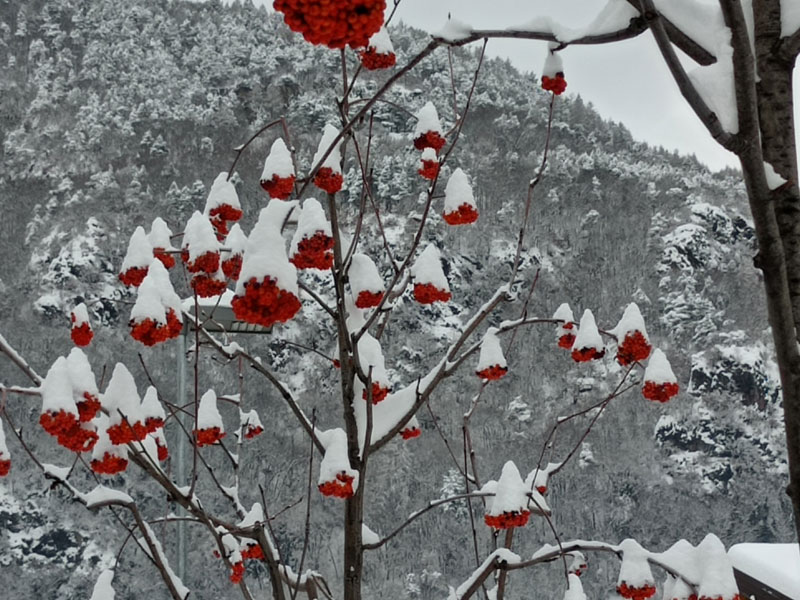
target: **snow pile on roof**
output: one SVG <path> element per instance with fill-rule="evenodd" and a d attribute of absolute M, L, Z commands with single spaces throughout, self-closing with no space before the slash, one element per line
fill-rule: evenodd
<path fill-rule="evenodd" d="M 732 546 L 728 551 L 733 567 L 759 580 L 789 598 L 800 598 L 800 547 L 797 543 L 788 544 L 743 543 Z"/>

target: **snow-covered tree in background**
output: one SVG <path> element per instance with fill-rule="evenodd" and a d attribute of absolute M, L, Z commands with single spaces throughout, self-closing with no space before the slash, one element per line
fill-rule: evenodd
<path fill-rule="evenodd" d="M 563 564 L 567 598 L 585 598 L 579 577 L 586 569 L 582 553 L 611 552 L 621 559 L 617 592 L 626 599 L 647 599 L 657 592 L 651 565 L 667 571 L 666 597 L 734 600 L 738 592 L 721 542 L 711 534 L 697 548 L 680 541 L 665 553 L 650 553 L 631 539 L 619 544 L 562 541 L 553 527 L 553 542 L 526 559 L 513 552 L 514 535 L 522 536 L 531 518 L 551 523 L 547 482 L 566 467 L 604 411 L 621 393 L 637 387 L 646 399 L 664 402 L 677 393 L 677 382 L 665 354 L 652 346 L 637 306 L 631 303 L 615 328 L 599 329 L 590 307 L 576 323 L 567 304 L 550 317 L 531 317 L 537 275 L 525 257 L 525 242 L 536 186 L 544 175 L 549 144 L 519 208 L 519 242 L 504 284 L 483 302 L 439 356 L 410 381 L 394 381 L 381 341 L 394 316 L 418 302 L 422 319 L 433 320 L 431 310 L 470 290 L 451 288 L 445 263 L 450 249 L 429 230 L 437 217 L 467 236 L 480 220 L 466 164 L 453 169 L 445 186 L 438 177 L 458 161 L 458 142 L 480 74 L 483 52 L 452 126 L 444 127 L 432 102 L 424 105 L 408 139 L 420 152 L 420 169 L 408 176 L 417 182 L 423 204 L 418 225 L 400 254 L 384 240 L 366 239 L 366 222 L 381 225 L 387 214 L 371 183 L 371 166 L 382 150 L 371 145 L 373 112 L 387 90 L 437 48 L 501 36 L 550 40 L 541 85 L 551 93 L 550 118 L 567 83 L 560 53 L 569 43 L 600 43 L 631 37 L 651 26 L 687 97 L 721 142 L 739 151 L 750 191 L 785 391 L 792 482 L 798 465 L 792 461 L 792 381 L 800 381 L 787 367 L 800 362 L 777 323 L 791 324 L 791 260 L 785 259 L 781 244 L 792 248 L 791 228 L 775 225 L 775 205 L 797 202 L 796 165 L 777 150 L 746 143 L 748 127 L 758 140 L 758 96 L 744 15 L 738 2 L 722 2 L 711 37 L 694 38 L 678 28 L 688 13 L 660 16 L 652 2 L 610 1 L 600 17 L 583 32 L 566 31 L 552 24 L 505 32 L 478 31 L 453 19 L 410 63 L 389 72 L 375 93 L 359 98 L 355 92 L 362 65 L 369 70 L 394 67 L 383 0 L 353 0 L 336 6 L 315 0 L 275 1 L 290 28 L 341 54 L 343 88 L 337 110 L 338 122 L 324 124 L 312 162 L 302 170 L 285 124 L 266 160 L 260 182 L 270 197 L 248 237 L 235 222 L 242 214 L 230 171 L 215 178 L 203 212 L 195 212 L 176 237 L 157 219 L 148 235 L 141 226 L 133 231 L 119 279 L 139 291 L 130 315 L 131 337 L 150 347 L 192 330 L 196 379 L 199 354 L 210 351 L 226 361 L 250 364 L 276 389 L 310 446 L 306 505 L 311 509 L 313 491 L 343 501 L 342 582 L 330 582 L 312 566 L 285 561 L 266 511 L 269 498 L 240 488 L 239 463 L 245 441 L 265 430 L 257 410 L 244 411 L 242 392 L 229 398 L 195 386 L 193 401 L 184 406 L 149 387 L 141 399 L 137 383 L 119 362 L 102 394 L 81 350 L 55 360 L 44 378 L 1 338 L 3 350 L 33 382 L 34 388 L 4 387 L 5 393 L 42 396 L 41 426 L 75 456 L 73 469 L 39 462 L 16 423 L 8 423 L 11 435 L 0 435 L 0 465 L 8 465 L 7 437 L 15 438 L 48 477 L 89 508 L 109 506 L 127 509 L 129 532 L 155 565 L 172 597 L 183 599 L 190 592 L 173 570 L 145 511 L 131 490 L 114 490 L 100 483 L 90 492 L 82 492 L 74 472 L 79 463 L 98 476 L 113 475 L 134 465 L 183 508 L 213 542 L 233 584 L 251 599 L 245 560 L 265 561 L 274 599 L 297 596 L 360 598 L 369 551 L 400 542 L 405 526 L 444 505 L 465 500 L 483 506 L 485 531 L 472 530 L 476 567 L 472 576 L 451 591 L 450 598 L 468 598 L 482 590 L 487 597 L 504 598 L 512 571 L 558 560 Z M 493 480 L 480 481 L 468 421 L 495 381 L 517 368 L 513 353 L 516 332 L 530 326 L 556 327 L 551 352 L 566 350 L 578 364 L 613 359 L 621 366 L 618 386 L 594 405 L 555 422 L 550 438 L 562 423 L 585 418 L 585 435 L 555 463 L 514 455 Z M 391 444 L 409 443 L 422 432 L 416 414 L 427 406 L 442 382 L 453 376 L 473 377 L 476 393 L 464 425 L 464 463 L 450 453 L 466 493 L 430 500 L 383 537 L 370 529 L 366 495 L 372 458 Z M 340 389 L 340 420 L 326 423 L 304 411 L 302 399 L 238 338 L 212 333 L 215 307 L 230 308 L 239 321 L 267 328 L 275 335 L 303 309 L 316 311 L 336 333 L 333 357 L 318 349 L 310 326 L 305 347 L 331 360 Z M 702 95 L 702 85 L 685 76 L 670 50 L 669 38 L 709 64 L 731 60 L 739 113 L 723 113 L 732 98 Z M 165 427 L 191 444 L 193 465 L 188 480 L 182 482 L 161 466 L 167 455 Z M 359 168 L 355 218 L 349 219 L 341 196 L 347 160 Z M 207 478 L 229 505 L 227 511 L 213 511 L 195 494 L 198 478 Z M 786 9 L 783 53 L 800 49 L 799 16 Z M 113 597 L 113 572 L 102 571 L 92 597 Z M 217 451 L 230 459 L 227 474 L 209 468 L 205 453 Z M 487 556 L 479 556 L 477 537 L 483 535 L 502 545 Z M 220 400 L 239 409 L 239 422 L 224 424 Z M 183 274 L 169 276 L 170 257 L 183 258 Z M 755 36 L 778 35 L 756 17 Z M 88 322 L 81 305 L 74 310 L 76 327 Z M 182 303 L 174 288 L 182 285 L 194 298 Z M 756 52 L 772 53 L 776 46 L 756 43 Z M 725 43 L 724 27 L 730 28 L 733 53 Z M 499 321 L 500 307 L 518 316 Z M 260 131 L 274 135 L 281 122 Z M 711 51 L 702 42 L 717 39 Z"/>

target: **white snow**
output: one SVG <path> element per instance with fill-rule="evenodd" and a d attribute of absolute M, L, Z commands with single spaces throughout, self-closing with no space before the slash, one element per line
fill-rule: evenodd
<path fill-rule="evenodd" d="M 207 390 L 201 397 L 198 408 L 196 429 L 200 430 L 218 427 L 221 433 L 225 431 L 221 415 L 217 407 L 217 397 L 214 390 Z"/>
<path fill-rule="evenodd" d="M 120 270 L 124 272 L 131 268 L 143 268 L 149 266 L 153 258 L 153 249 L 143 227 L 137 226 L 129 241 L 127 251 Z"/>
<path fill-rule="evenodd" d="M 698 597 L 716 598 L 720 597 L 724 600 L 733 600 L 738 593 L 738 589 L 733 572 L 731 561 L 720 539 L 715 534 L 708 534 L 697 546 L 698 554 L 702 556 L 703 568 L 698 591 Z"/>
<path fill-rule="evenodd" d="M 559 42 L 570 42 L 586 36 L 607 34 L 624 29 L 629 25 L 631 19 L 639 15 L 638 11 L 625 0 L 608 0 L 597 15 L 586 25 L 578 28 L 574 28 L 563 25 L 546 16 L 540 16 L 533 19 L 520 26 L 512 26 L 508 29 L 517 29 L 525 31 L 539 31 L 553 34 Z"/>
<path fill-rule="evenodd" d="M 99 413 L 93 421 L 97 427 L 98 439 L 92 450 L 92 460 L 103 460 L 105 453 L 123 458 L 127 458 L 128 452 L 127 445 L 113 445 L 109 437 L 107 431 L 111 423 L 105 414 Z"/>
<path fill-rule="evenodd" d="M 715 2 L 699 2 L 695 0 L 655 0 L 654 3 L 659 12 L 705 50 L 717 56 L 718 47 L 726 41 L 729 35 L 719 4 Z"/>
<path fill-rule="evenodd" d="M 158 394 L 156 388 L 149 385 L 143 397 L 140 410 L 143 419 L 156 418 L 164 420 L 166 417 L 165 412 L 161 403 L 158 398 Z"/>
<path fill-rule="evenodd" d="M 228 205 L 236 209 L 241 209 L 241 205 L 234 184 L 228 180 L 228 172 L 221 172 L 213 182 L 207 198 L 204 210 L 204 213 L 207 217 L 213 209 L 223 205 Z"/>
<path fill-rule="evenodd" d="M 338 474 L 343 473 L 353 477 L 352 485 L 354 490 L 357 488 L 359 475 L 357 471 L 351 468 L 348 457 L 346 432 L 339 428 L 330 430 L 317 432 L 317 436 L 320 441 L 325 447 L 325 452 L 320 465 L 319 485 L 336 480 Z"/>
<path fill-rule="evenodd" d="M 282 178 L 287 178 L 295 175 L 294 167 L 291 154 L 282 138 L 277 138 L 273 143 L 269 153 L 265 161 L 261 177 L 261 180 L 270 181 L 275 174 Z"/>
<path fill-rule="evenodd" d="M 78 411 L 73 396 L 72 384 L 67 359 L 62 356 L 57 358 L 48 371 L 41 386 L 42 412 L 51 412 L 56 413 L 61 410 L 78 418 Z"/>
<path fill-rule="evenodd" d="M 451 42 L 455 42 L 468 37 L 472 32 L 473 28 L 469 25 L 456 19 L 449 18 L 442 28 L 430 34 L 435 38 Z"/>
<path fill-rule="evenodd" d="M 754 577 L 789 598 L 800 598 L 800 546 L 796 543 L 790 544 L 742 543 L 734 545 L 729 549 L 728 554 L 734 567 L 740 571 Z"/>
<path fill-rule="evenodd" d="M 637 331 L 641 332 L 645 340 L 649 340 L 646 330 L 644 320 L 636 303 L 631 303 L 627 305 L 619 322 L 610 332 L 615 335 L 621 343 L 627 334 Z"/>
<path fill-rule="evenodd" d="M 411 269 L 411 273 L 414 279 L 418 283 L 428 283 L 432 284 L 437 288 L 449 292 L 450 290 L 447 279 L 442 268 L 440 250 L 431 242 L 417 258 Z"/>
<path fill-rule="evenodd" d="M 551 319 L 558 320 L 562 320 L 566 323 L 574 322 L 574 316 L 572 311 L 568 303 L 562 303 L 556 310 Z"/>
<path fill-rule="evenodd" d="M 101 405 L 109 412 L 111 425 L 121 422 L 120 411 L 126 416 L 131 424 L 137 420 L 141 404 L 137 389 L 135 380 L 124 364 L 117 362 L 105 391 L 100 397 Z"/>
<path fill-rule="evenodd" d="M 161 325 L 165 325 L 167 320 L 165 307 L 162 303 L 162 295 L 157 283 L 158 278 L 151 277 L 149 269 L 148 274 L 144 279 L 138 289 L 137 293 L 137 297 L 130 315 L 131 320 L 139 323 L 148 318 Z M 161 262 L 156 259 L 156 262 Z"/>
<path fill-rule="evenodd" d="M 572 573 L 568 574 L 568 586 L 564 596 L 564 600 L 586 600 L 587 596 L 584 592 L 580 577 Z"/>
<path fill-rule="evenodd" d="M 266 519 L 264 515 L 263 509 L 260 503 L 254 503 L 249 511 L 238 525 L 241 529 L 249 528 L 259 523 L 264 523 Z"/>
<path fill-rule="evenodd" d="M 497 333 L 497 328 L 490 328 L 483 337 L 480 348 L 480 354 L 477 369 L 478 372 L 493 366 L 498 366 L 504 369 L 507 365 Z"/>
<path fill-rule="evenodd" d="M 299 243 L 304 239 L 313 237 L 316 233 L 321 232 L 328 237 L 332 237 L 332 230 L 330 224 L 327 219 L 326 214 L 319 201 L 314 198 L 307 198 L 303 203 L 296 230 L 291 242 L 289 255 L 292 256 L 297 253 Z"/>
<path fill-rule="evenodd" d="M 261 210 L 259 218 L 248 239 L 244 255 L 241 273 L 237 283 L 235 294 L 240 297 L 244 295 L 244 284 L 252 278 L 260 280 L 268 276 L 274 280 L 280 288 L 298 296 L 297 269 L 287 258 L 285 244 L 280 232 L 280 224 L 272 221 L 270 215 L 270 207 L 276 204 L 288 204 L 279 200 L 271 200 L 266 208 Z"/>
<path fill-rule="evenodd" d="M 677 379 L 672 370 L 670 364 L 663 351 L 659 349 L 654 349 L 644 373 L 644 381 L 648 382 L 652 382 L 656 384 L 673 383 L 677 383 Z"/>
<path fill-rule="evenodd" d="M 74 326 L 79 326 L 85 323 L 89 323 L 89 317 L 87 308 L 85 303 L 81 302 L 72 309 L 71 314 L 71 318 Z"/>
<path fill-rule="evenodd" d="M 385 288 L 384 281 L 379 272 L 377 267 L 370 257 L 361 253 L 354 253 L 351 260 L 348 272 L 349 280 L 353 295 L 355 300 L 360 292 L 365 291 L 376 293 L 383 292 Z"/>
<path fill-rule="evenodd" d="M 179 319 L 182 320 L 181 314 L 182 306 L 182 302 L 180 298 L 174 290 L 170 278 L 169 273 L 160 260 L 154 259 L 151 263 L 146 278 L 152 279 L 152 284 L 158 291 L 161 302 L 165 308 L 174 310 Z"/>
<path fill-rule="evenodd" d="M 630 587 L 641 588 L 647 586 L 654 586 L 655 582 L 648 561 L 649 553 L 643 548 L 634 539 L 625 539 L 620 543 L 619 548 L 623 553 L 618 579 L 618 585 L 625 583 Z"/>
<path fill-rule="evenodd" d="M 507 461 L 503 466 L 500 478 L 497 482 L 494 491 L 496 496 L 487 498 L 487 514 L 494 516 L 501 515 L 505 512 L 519 512 L 527 510 L 528 498 L 526 488 L 519 471 L 513 461 Z M 484 486 L 483 491 L 488 491 Z"/>
<path fill-rule="evenodd" d="M 218 241 L 213 227 L 207 216 L 195 210 L 185 226 L 182 248 L 189 251 L 189 263 L 194 261 L 199 257 L 210 252 L 216 253 L 220 251 L 220 245 Z"/>
<path fill-rule="evenodd" d="M 389 381 L 385 366 L 384 357 L 380 342 L 368 332 L 365 332 L 359 340 L 357 346 L 358 358 L 361 368 L 365 374 L 369 373 L 370 368 L 372 368 L 371 379 L 372 383 L 378 383 L 381 387 L 386 388 L 390 387 Z"/>
<path fill-rule="evenodd" d="M 773 166 L 769 162 L 764 162 L 764 168 L 765 174 L 767 181 L 768 186 L 770 190 L 774 190 L 780 187 L 786 183 L 786 180 L 775 171 Z"/>
<path fill-rule="evenodd" d="M 475 201 L 472 188 L 469 183 L 467 176 L 461 168 L 457 168 L 453 172 L 448 181 L 445 189 L 444 210 L 445 213 L 456 212 L 462 204 L 467 204 L 472 207 L 476 207 Z"/>
<path fill-rule="evenodd" d="M 739 126 L 732 60 L 732 49 L 727 45 L 727 51 L 718 51 L 718 59 L 716 63 L 706 66 L 698 67 L 688 73 L 689 78 L 707 105 L 717 116 L 723 129 L 728 133 L 735 134 L 739 132 Z"/>
<path fill-rule="evenodd" d="M 379 543 L 381 539 L 379 535 L 372 530 L 365 524 L 362 523 L 362 544 L 375 544 Z"/>
<path fill-rule="evenodd" d="M 8 460 L 10 456 L 7 445 L 2 420 L 0 420 L 0 460 Z"/>
<path fill-rule="evenodd" d="M 127 493 L 109 488 L 103 485 L 98 485 L 87 493 L 82 495 L 81 498 L 86 504 L 87 508 L 91 509 L 107 503 L 117 503 L 133 505 L 134 501 Z"/>
<path fill-rule="evenodd" d="M 781 37 L 788 37 L 797 32 L 800 28 L 800 4 L 795 0 L 780 0 L 781 14 Z"/>
<path fill-rule="evenodd" d="M 228 234 L 225 239 L 224 246 L 226 249 L 224 258 L 230 258 L 239 255 L 243 255 L 246 247 L 247 237 L 237 222 L 230 229 Z"/>
<path fill-rule="evenodd" d="M 115 592 L 112 586 L 114 571 L 109 569 L 106 569 L 100 573 L 94 587 L 90 600 L 115 600 Z"/>
<path fill-rule="evenodd" d="M 520 562 L 520 556 L 505 548 L 498 548 L 487 557 L 480 566 L 475 569 L 470 577 L 459 586 L 456 591 L 456 598 L 460 600 L 466 592 L 478 579 L 487 569 L 491 564 L 497 561 L 505 562 L 508 564 L 516 564 Z"/>
<path fill-rule="evenodd" d="M 368 44 L 368 49 L 373 49 L 378 54 L 388 55 L 394 53 L 394 48 L 387 30 L 383 25 L 378 31 L 370 37 Z"/>
<path fill-rule="evenodd" d="M 547 53 L 542 70 L 542 75 L 553 79 L 559 72 L 563 73 L 563 62 L 559 52 L 554 51 L 558 47 L 557 43 L 549 42 Z"/>
<path fill-rule="evenodd" d="M 437 154 L 435 149 L 431 147 L 426 147 L 422 152 L 420 158 L 423 161 L 439 161 Z M 471 194 L 471 188 L 470 191 Z"/>
<path fill-rule="evenodd" d="M 590 309 L 586 309 L 581 318 L 577 334 L 574 342 L 573 349 L 580 350 L 590 348 L 600 351 L 604 350 L 604 345 L 596 324 L 594 316 Z"/>
<path fill-rule="evenodd" d="M 190 591 L 176 575 L 170 566 L 161 544 L 150 526 L 145 521 L 144 528 L 154 548 L 155 553 L 162 564 L 179 597 L 184 600 L 189 596 Z M 140 544 L 149 552 L 149 546 L 145 543 Z"/>
<path fill-rule="evenodd" d="M 315 165 L 320 161 L 323 155 L 333 143 L 339 133 L 338 129 L 334 126 L 330 124 L 326 124 L 324 128 L 322 137 L 317 150 L 313 158 L 312 164 Z M 340 162 L 341 164 L 341 154 L 340 149 L 337 145 L 331 152 L 320 166 L 321 168 L 326 167 L 330 168 L 335 173 L 341 173 Z"/>
<path fill-rule="evenodd" d="M 84 401 L 83 394 L 85 391 L 94 396 L 98 396 L 99 392 L 91 366 L 85 353 L 79 348 L 73 348 L 70 352 L 66 359 L 69 374 L 74 394 Z"/>
<path fill-rule="evenodd" d="M 151 229 L 148 235 L 148 240 L 153 248 L 161 248 L 165 250 L 172 250 L 174 249 L 171 243 L 172 232 L 164 220 L 160 217 L 156 217 L 151 224 Z"/>
<path fill-rule="evenodd" d="M 416 114 L 417 121 L 413 135 L 414 139 L 430 131 L 443 135 L 443 131 L 441 123 L 438 116 L 437 110 L 432 102 L 428 101 Z"/>

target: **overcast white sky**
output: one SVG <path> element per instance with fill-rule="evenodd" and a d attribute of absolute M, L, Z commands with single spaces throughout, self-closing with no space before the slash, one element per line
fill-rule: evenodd
<path fill-rule="evenodd" d="M 600 46 L 584 47 L 572 46 L 562 52 L 568 88 L 567 93 L 580 94 L 585 101 L 591 102 L 602 116 L 624 123 L 636 138 L 696 156 L 713 169 L 739 164 L 736 158 L 716 144 L 681 97 L 649 33 L 645 33 L 632 40 Z M 476 27 L 487 28 L 503 28 L 526 22 L 535 16 L 546 14 L 571 27 L 578 27 L 589 22 L 605 3 L 598 0 L 402 0 L 395 18 L 430 32 L 440 29 L 450 13 L 456 18 Z M 490 40 L 487 51 L 492 56 L 508 57 L 519 69 L 540 73 L 546 50 L 545 43 L 520 40 Z M 795 69 L 795 90 L 800 89 L 800 69 Z M 800 102 L 795 102 L 795 123 L 800 122 Z M 273 0 L 253 0 L 271 8 Z"/>

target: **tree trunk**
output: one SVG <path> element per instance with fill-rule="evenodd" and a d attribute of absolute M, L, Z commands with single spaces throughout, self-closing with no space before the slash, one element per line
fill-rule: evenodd
<path fill-rule="evenodd" d="M 344 600 L 361 600 L 361 591 L 363 567 L 362 527 L 363 519 L 363 487 L 360 481 L 358 488 L 354 496 L 346 500 L 345 520 L 344 575 Z"/>
<path fill-rule="evenodd" d="M 800 333 L 800 191 L 797 184 L 798 176 L 793 117 L 792 73 L 795 59 L 780 55 L 780 0 L 755 0 L 754 7 L 755 54 L 758 79 L 756 84 L 762 157 L 788 183 L 762 197 L 754 199 L 753 195 L 758 193 L 748 182 L 748 169 L 742 156 L 742 164 L 753 210 L 754 203 L 766 210 L 774 210 L 783 252 L 786 291 L 791 309 L 791 322 L 785 314 L 776 322 L 770 317 L 783 389 L 783 402 L 789 474 L 789 484 L 787 491 L 792 500 L 797 536 L 800 541 L 800 359 L 798 355 L 797 340 Z M 779 277 L 777 273 L 769 274 L 764 267 L 764 274 L 769 306 L 771 285 L 767 278 Z M 750 175 L 760 165 L 750 164 Z M 764 255 L 761 266 L 770 259 Z"/>

